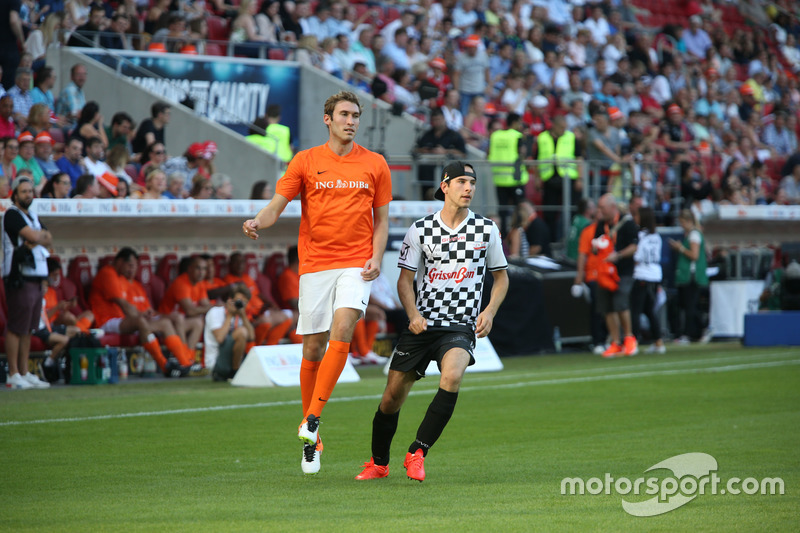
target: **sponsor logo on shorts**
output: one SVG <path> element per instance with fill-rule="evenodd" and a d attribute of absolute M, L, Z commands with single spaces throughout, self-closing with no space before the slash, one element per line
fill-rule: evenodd
<path fill-rule="evenodd" d="M 460 283 L 465 279 L 469 279 L 474 278 L 476 273 L 475 270 L 469 270 L 465 267 L 461 267 L 460 269 L 450 272 L 441 271 L 434 268 L 429 271 L 428 276 L 429 282 L 432 283 L 435 281 L 444 281 L 453 280 L 456 284 Z"/>
<path fill-rule="evenodd" d="M 410 354 L 407 352 L 400 351 L 395 349 L 393 352 L 393 357 L 408 357 Z"/>

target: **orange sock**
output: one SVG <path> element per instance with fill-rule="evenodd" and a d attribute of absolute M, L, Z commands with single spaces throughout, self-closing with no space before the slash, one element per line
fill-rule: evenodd
<path fill-rule="evenodd" d="M 319 368 L 311 402 L 309 408 L 305 414 L 313 414 L 318 417 L 320 417 L 325 404 L 330 397 L 347 360 L 349 346 L 348 342 L 331 340 Z"/>
<path fill-rule="evenodd" d="M 273 326 L 269 332 L 265 340 L 264 344 L 269 345 L 274 345 L 278 344 L 281 339 L 287 334 L 292 325 L 292 319 L 287 318 L 285 321 Z"/>
<path fill-rule="evenodd" d="M 310 361 L 304 358 L 303 358 L 301 363 L 300 374 L 301 395 L 303 412 L 304 414 L 309 409 L 313 395 L 318 371 L 321 361 Z"/>
<path fill-rule="evenodd" d="M 366 353 L 373 350 L 374 343 L 376 339 L 380 326 L 379 321 L 372 321 L 366 322 L 365 320 L 366 324 L 365 328 L 366 332 L 365 336 L 366 340 Z"/>
<path fill-rule="evenodd" d="M 189 356 L 189 348 L 183 343 L 178 335 L 171 335 L 165 338 L 165 344 L 172 354 L 179 362 L 183 366 L 191 365 L 193 361 L 193 357 Z"/>
<path fill-rule="evenodd" d="M 302 344 L 303 342 L 303 336 L 296 333 L 296 330 L 293 330 L 288 333 L 288 337 L 293 344 Z"/>
<path fill-rule="evenodd" d="M 86 317 L 84 317 L 77 320 L 75 326 L 79 328 L 81 332 L 87 334 L 89 333 L 89 329 L 91 325 L 91 321 Z"/>
<path fill-rule="evenodd" d="M 272 327 L 269 323 L 262 323 L 255 327 L 255 342 L 257 345 L 261 345 L 265 344 L 265 342 Z"/>
<path fill-rule="evenodd" d="M 367 339 L 367 332 L 365 324 L 365 320 L 359 320 L 355 326 L 351 343 L 351 350 L 361 356 L 365 355 L 368 350 L 365 350 Z"/>
<path fill-rule="evenodd" d="M 152 339 L 142 345 L 145 349 L 151 356 L 160 368 L 163 370 L 166 363 L 166 359 L 164 356 L 158 341 L 153 335 Z"/>

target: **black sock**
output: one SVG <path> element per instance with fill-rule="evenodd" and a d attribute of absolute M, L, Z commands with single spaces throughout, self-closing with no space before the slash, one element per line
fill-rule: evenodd
<path fill-rule="evenodd" d="M 458 392 L 449 392 L 439 388 L 430 405 L 423 420 L 418 429 L 416 439 L 409 448 L 409 452 L 413 454 L 419 449 L 423 449 L 423 454 L 426 456 L 428 451 L 440 436 L 452 415 L 458 396 Z"/>
<path fill-rule="evenodd" d="M 399 417 L 399 412 L 392 414 L 385 414 L 378 408 L 373 419 L 372 448 L 372 457 L 375 464 L 383 466 L 388 465 L 390 456 L 390 448 L 393 437 L 397 428 Z"/>

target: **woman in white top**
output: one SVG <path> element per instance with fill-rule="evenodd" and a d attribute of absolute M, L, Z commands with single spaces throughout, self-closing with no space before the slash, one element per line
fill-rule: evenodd
<path fill-rule="evenodd" d="M 634 271 L 634 283 L 631 294 L 631 313 L 633 333 L 641 343 L 640 328 L 640 319 L 642 312 L 647 316 L 650 326 L 650 332 L 653 343 L 647 351 L 649 353 L 665 353 L 666 349 L 662 338 L 660 320 L 656 308 L 662 277 L 661 257 L 662 239 L 656 231 L 654 213 L 652 208 L 646 207 L 640 207 L 637 222 L 640 227 L 638 247 L 634 255 L 635 266 Z"/>
<path fill-rule="evenodd" d="M 63 13 L 49 13 L 40 28 L 31 32 L 24 44 L 25 51 L 30 54 L 34 59 L 34 63 L 44 60 L 48 46 L 58 41 L 58 30 L 62 27 Z"/>
<path fill-rule="evenodd" d="M 234 20 L 231 27 L 230 41 L 236 45 L 234 49 L 234 54 L 250 57 L 259 57 L 260 44 L 270 42 L 270 38 L 259 34 L 259 28 L 256 23 L 255 16 L 258 6 L 256 0 L 242 0 L 239 6 L 237 17 Z"/>

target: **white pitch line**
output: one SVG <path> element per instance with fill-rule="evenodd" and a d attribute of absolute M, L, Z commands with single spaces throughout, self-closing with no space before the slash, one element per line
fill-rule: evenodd
<path fill-rule="evenodd" d="M 702 373 L 725 372 L 752 369 L 794 365 L 800 364 L 800 359 L 780 361 L 739 364 L 712 367 L 632 372 L 595 376 L 581 376 L 544 380 L 537 380 L 495 385 L 462 387 L 461 391 L 488 391 L 515 388 L 590 382 L 620 379 L 632 379 L 646 377 Z M 290 400 L 249 404 L 203 407 L 157 411 L 101 415 L 82 417 L 76 417 L 22 421 L 10 421 L 0 422 L 0 427 L 44 424 L 132 418 L 169 415 L 269 407 L 294 406 L 301 404 L 300 400 Z M 332 398 L 329 402 L 348 402 L 368 400 L 379 400 L 382 394 Z M 410 395 L 430 394 L 431 390 L 411 390 Z"/>

